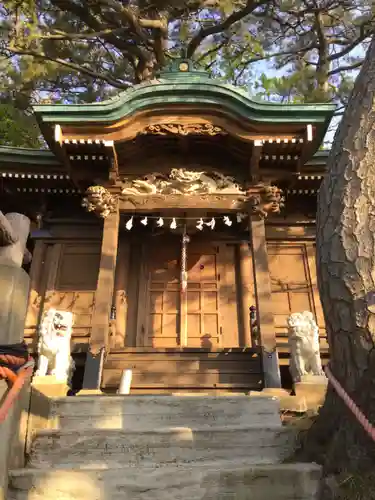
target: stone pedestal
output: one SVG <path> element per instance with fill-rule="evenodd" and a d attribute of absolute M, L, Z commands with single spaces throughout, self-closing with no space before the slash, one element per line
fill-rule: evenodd
<path fill-rule="evenodd" d="M 53 398 L 64 397 L 67 395 L 69 388 L 66 382 L 58 381 L 53 375 L 49 375 L 45 376 L 34 376 L 31 385 L 31 395 L 27 442 L 27 452 L 29 449 L 33 434 L 38 430 L 49 429 L 55 429 L 59 428 L 59 421 L 57 416 L 52 415 L 51 410 L 51 401 Z"/>
<path fill-rule="evenodd" d="M 297 397 L 304 397 L 306 402 L 307 408 L 310 410 L 318 410 L 319 407 L 323 405 L 325 398 L 328 383 L 328 379 L 323 375 L 319 376 L 315 375 L 307 375 L 302 377 L 301 381 L 294 383 L 294 389 Z"/>
<path fill-rule="evenodd" d="M 28 415 L 30 399 L 30 384 L 27 380 L 10 410 L 6 418 L 0 425 L 0 500 L 6 500 L 7 496 L 8 472 L 11 469 L 18 469 L 25 466 L 25 455 L 24 453 L 27 435 Z M 8 391 L 8 387 L 5 381 L 0 380 L 0 402 L 4 399 Z"/>
<path fill-rule="evenodd" d="M 43 394 L 45 396 L 50 398 L 57 397 L 65 397 L 69 390 L 69 386 L 65 381 L 57 380 L 55 376 L 51 375 L 47 375 L 45 376 L 34 376 L 32 380 L 32 388 Z"/>
<path fill-rule="evenodd" d="M 89 396 L 102 395 L 106 395 L 99 389 L 81 389 L 77 394 L 77 396 Z"/>
<path fill-rule="evenodd" d="M 287 390 L 280 388 L 266 388 L 259 392 L 251 392 L 249 396 L 258 397 L 271 397 L 275 398 L 279 400 L 280 407 L 280 411 L 285 412 L 285 411 L 299 413 L 305 413 L 308 409 L 305 398 L 302 396 L 292 396 Z"/>
<path fill-rule="evenodd" d="M 27 309 L 30 279 L 28 274 L 21 268 L 12 265 L 0 264 L 0 345 L 14 344 L 22 342 L 24 335 L 24 325 Z"/>

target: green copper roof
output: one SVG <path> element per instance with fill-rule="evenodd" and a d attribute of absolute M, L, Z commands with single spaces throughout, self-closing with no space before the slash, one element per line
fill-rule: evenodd
<path fill-rule="evenodd" d="M 41 166 L 61 166 L 61 162 L 58 160 L 53 152 L 49 150 L 41 150 L 25 148 L 12 147 L 4 146 L 0 146 L 0 162 L 2 165 L 15 163 L 29 165 L 33 164 Z"/>
<path fill-rule="evenodd" d="M 101 123 L 106 124 L 118 121 L 140 111 L 170 105 L 182 105 L 187 104 L 220 109 L 227 115 L 254 122 L 265 123 L 298 123 L 305 124 L 310 123 L 318 126 L 318 135 L 320 139 L 323 137 L 336 107 L 331 104 L 284 104 L 256 101 L 252 99 L 245 90 L 229 84 L 223 83 L 217 79 L 211 79 L 208 74 L 193 70 L 191 61 L 179 60 L 174 62 L 169 70 L 161 73 L 156 79 L 139 84 L 123 92 L 115 98 L 101 103 L 62 105 L 39 105 L 34 107 L 34 111 L 38 120 L 41 125 L 54 124 L 70 124 L 82 125 L 90 123 Z"/>

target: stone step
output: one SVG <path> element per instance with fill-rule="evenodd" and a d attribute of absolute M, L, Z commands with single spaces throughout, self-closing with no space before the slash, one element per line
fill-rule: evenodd
<path fill-rule="evenodd" d="M 29 464 L 33 467 L 44 467 L 67 468 L 95 466 L 110 467 L 122 466 L 129 467 L 157 467 L 172 464 L 176 465 L 218 460 L 247 459 L 249 464 L 278 463 L 290 455 L 295 445 L 296 431 L 290 428 L 275 426 L 226 426 L 213 429 L 182 427 L 135 432 L 106 429 L 98 429 L 87 431 L 66 431 L 56 430 L 39 432 L 32 443 Z"/>
<path fill-rule="evenodd" d="M 182 427 L 187 426 L 205 428 L 228 425 L 249 425 L 282 426 L 279 414 L 279 401 L 275 398 L 240 395 L 222 396 L 190 395 L 168 396 L 82 396 L 58 398 L 52 401 L 51 408 L 55 428 L 66 430 L 111 429 L 139 431 L 169 427 Z"/>
<path fill-rule="evenodd" d="M 321 468 L 314 464 L 247 465 L 234 462 L 230 465 L 218 462 L 213 466 L 194 466 L 177 469 L 166 468 L 137 470 L 137 469 L 81 470 L 22 469 L 10 472 L 10 481 L 7 500 L 171 500 L 316 500 Z"/>

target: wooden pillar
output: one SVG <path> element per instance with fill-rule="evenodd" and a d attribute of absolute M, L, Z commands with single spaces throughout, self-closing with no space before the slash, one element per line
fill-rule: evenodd
<path fill-rule="evenodd" d="M 104 352 L 109 346 L 110 315 L 111 311 L 113 294 L 118 244 L 119 234 L 119 224 L 120 218 L 118 200 L 114 211 L 104 219 L 100 263 L 92 322 L 91 334 L 89 348 L 90 350 L 87 355 L 83 385 L 83 390 L 96 390 L 100 389 L 102 367 Z"/>
<path fill-rule="evenodd" d="M 276 347 L 276 337 L 272 304 L 271 287 L 265 232 L 265 223 L 263 219 L 258 216 L 251 215 L 251 241 L 253 256 L 253 261 L 254 277 L 256 296 L 256 302 L 258 318 L 260 342 L 263 349 L 263 363 L 265 378 L 265 386 L 277 388 L 281 387 L 281 382 L 278 358 Z"/>
<path fill-rule="evenodd" d="M 239 302 L 239 309 L 241 316 L 240 322 L 242 325 L 242 345 L 246 347 L 251 347 L 252 343 L 250 323 L 250 307 L 253 302 L 253 292 L 251 284 L 253 280 L 252 259 L 251 253 L 248 242 L 243 242 L 238 246 L 239 264 L 239 287 L 241 300 Z"/>

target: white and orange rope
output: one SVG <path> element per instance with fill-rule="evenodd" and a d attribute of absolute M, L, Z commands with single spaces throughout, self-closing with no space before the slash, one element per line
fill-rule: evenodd
<path fill-rule="evenodd" d="M 328 366 L 325 367 L 325 372 L 329 381 L 337 393 L 342 399 L 358 421 L 362 426 L 369 436 L 375 441 L 375 428 L 347 393 L 345 390 L 334 376 Z"/>

